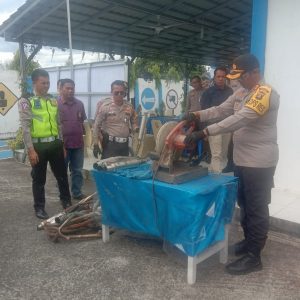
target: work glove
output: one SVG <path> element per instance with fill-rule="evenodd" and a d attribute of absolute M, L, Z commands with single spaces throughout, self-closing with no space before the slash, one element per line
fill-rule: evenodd
<path fill-rule="evenodd" d="M 98 158 L 101 154 L 102 153 L 100 148 L 98 144 L 94 144 L 93 149 L 93 154 L 95 158 Z"/>
<path fill-rule="evenodd" d="M 204 139 L 206 136 L 206 135 L 203 130 L 201 131 L 195 131 L 185 137 L 184 143 L 187 144 L 191 144 L 196 143 L 200 140 Z"/>
<path fill-rule="evenodd" d="M 198 119 L 194 113 L 187 112 L 187 114 L 186 112 L 182 118 L 182 121 L 193 122 L 197 120 L 198 120 Z"/>

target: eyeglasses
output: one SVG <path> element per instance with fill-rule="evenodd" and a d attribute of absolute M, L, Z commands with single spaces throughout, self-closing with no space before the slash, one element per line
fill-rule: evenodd
<path fill-rule="evenodd" d="M 122 91 L 117 91 L 113 92 L 113 95 L 116 96 L 125 96 L 126 94 L 126 92 Z"/>

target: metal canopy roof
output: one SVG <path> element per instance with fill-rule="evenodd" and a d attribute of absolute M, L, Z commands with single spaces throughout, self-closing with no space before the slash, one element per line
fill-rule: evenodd
<path fill-rule="evenodd" d="M 243 52 L 249 51 L 250 45 L 252 6 L 252 0 L 113 0 L 70 0 L 72 29 L 72 41 L 74 49 L 124 55 L 145 57 L 151 55 L 173 56 L 177 59 L 209 65 L 228 63 L 235 57 Z M 18 41 L 22 39 L 24 43 L 63 48 L 68 48 L 68 35 L 66 2 L 62 0 L 28 0 L 11 17 L 0 26 L 0 35 L 5 37 L 7 41 Z"/>

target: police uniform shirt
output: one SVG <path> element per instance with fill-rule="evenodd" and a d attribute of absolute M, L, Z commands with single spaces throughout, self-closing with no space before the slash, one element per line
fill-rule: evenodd
<path fill-rule="evenodd" d="M 98 137 L 101 130 L 105 132 L 110 136 L 115 137 L 128 138 L 131 132 L 138 128 L 137 115 L 132 106 L 132 105 L 124 101 L 124 103 L 120 106 L 116 104 L 112 101 L 103 104 L 100 109 L 95 121 L 94 134 L 94 139 Z"/>
<path fill-rule="evenodd" d="M 191 112 L 198 111 L 201 109 L 200 100 L 201 97 L 203 92 L 202 90 L 198 91 L 194 89 L 188 93 L 187 100 L 186 111 Z"/>
<path fill-rule="evenodd" d="M 277 116 L 280 102 L 278 93 L 273 89 L 267 85 L 257 85 L 254 89 L 250 90 L 243 88 L 238 89 L 235 93 L 219 106 L 210 108 L 196 113 L 200 118 L 201 122 L 211 120 L 215 122 L 220 121 L 207 127 L 210 136 L 234 131 L 233 140 L 234 146 L 233 155 L 234 163 L 238 166 L 261 168 L 267 168 L 276 166 L 279 156 L 279 152 L 277 142 Z"/>
<path fill-rule="evenodd" d="M 18 102 L 18 107 L 20 119 L 20 121 L 23 133 L 24 144 L 26 148 L 27 149 L 33 147 L 31 132 L 32 121 L 33 115 L 30 102 L 29 100 L 25 98 L 21 98 Z M 57 103 L 57 100 L 50 95 L 46 96 L 48 97 L 39 97 L 41 102 L 42 101 L 51 101 Z M 61 130 L 61 126 L 58 112 L 57 114 L 57 118 L 58 132 L 58 136 L 61 140 L 62 139 Z"/>

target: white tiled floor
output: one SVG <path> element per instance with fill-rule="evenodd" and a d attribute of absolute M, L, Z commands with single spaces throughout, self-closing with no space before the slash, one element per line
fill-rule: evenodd
<path fill-rule="evenodd" d="M 293 192 L 286 190 L 282 190 L 274 188 L 272 191 L 272 201 L 269 207 L 270 209 L 270 215 L 276 218 L 277 218 L 293 222 L 298 223 L 300 224 L 300 193 Z"/>

